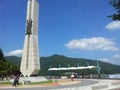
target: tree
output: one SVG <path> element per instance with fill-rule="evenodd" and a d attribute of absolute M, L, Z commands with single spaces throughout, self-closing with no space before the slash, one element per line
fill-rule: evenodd
<path fill-rule="evenodd" d="M 1 60 L 4 56 L 4 55 L 1 48 L 0 49 L 0 58 Z"/>
<path fill-rule="evenodd" d="M 116 12 L 115 14 L 108 16 L 109 17 L 113 20 L 120 20 L 120 0 L 110 0 L 110 4 L 115 8 Z"/>
<path fill-rule="evenodd" d="M 12 63 L 11 63 L 4 58 L 4 55 L 1 48 L 0 49 L 0 77 L 2 77 L 2 80 L 4 76 L 5 77 L 9 76 L 13 74 L 19 74 L 20 73 L 19 68 L 20 67 L 16 65 Z"/>

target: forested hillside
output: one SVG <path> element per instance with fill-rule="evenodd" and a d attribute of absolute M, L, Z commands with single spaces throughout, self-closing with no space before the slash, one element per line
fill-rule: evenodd
<path fill-rule="evenodd" d="M 41 68 L 39 75 L 47 75 L 51 74 L 51 72 L 47 70 L 51 67 L 68 67 L 68 65 L 71 67 L 77 67 L 79 63 L 79 66 L 87 66 L 87 64 L 88 62 L 90 66 L 91 65 L 97 66 L 97 62 L 98 62 L 97 60 L 92 60 L 80 58 L 74 58 L 68 57 L 61 55 L 55 55 L 47 57 L 42 57 L 40 58 Z M 101 73 L 103 74 L 107 74 L 120 73 L 120 65 L 115 65 L 108 63 L 99 61 L 100 67 L 101 67 Z M 7 59 L 7 60 L 13 63 L 17 63 L 16 64 L 20 65 L 20 62 L 21 58 L 19 57 L 10 56 L 5 58 Z M 97 70 L 94 69 L 89 71 L 87 70 L 80 70 L 74 71 L 79 73 L 81 74 L 82 73 L 88 74 L 89 72 L 96 73 L 97 73 Z M 60 74 L 64 72 L 59 72 L 55 73 L 54 71 L 55 76 L 56 74 Z"/>

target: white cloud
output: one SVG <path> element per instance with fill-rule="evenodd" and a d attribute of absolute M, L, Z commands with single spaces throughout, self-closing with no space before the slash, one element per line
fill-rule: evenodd
<path fill-rule="evenodd" d="M 112 57 L 116 58 L 120 58 L 120 55 L 117 54 Z"/>
<path fill-rule="evenodd" d="M 102 37 L 94 37 L 92 38 L 88 38 L 78 39 L 80 40 L 77 39 L 69 41 L 65 46 L 70 49 L 77 49 L 92 50 L 100 50 L 111 51 L 115 51 L 119 49 L 116 47 L 115 46 L 115 42 L 112 41 L 108 39 L 106 39 Z"/>
<path fill-rule="evenodd" d="M 119 65 L 120 61 L 115 59 L 116 60 L 113 59 L 101 58 L 102 59 L 98 59 L 98 60 L 109 63 Z"/>
<path fill-rule="evenodd" d="M 15 50 L 11 51 L 8 53 L 7 52 L 7 56 L 20 56 L 22 54 L 22 50 Z"/>
<path fill-rule="evenodd" d="M 109 23 L 106 25 L 106 27 L 107 29 L 112 30 L 120 29 L 120 21 L 113 21 Z"/>
<path fill-rule="evenodd" d="M 113 62 L 109 59 L 103 58 L 99 59 L 98 60 L 105 62 L 111 63 Z"/>

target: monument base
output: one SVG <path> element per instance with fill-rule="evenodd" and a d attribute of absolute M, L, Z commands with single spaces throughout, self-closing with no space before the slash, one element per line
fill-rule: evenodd
<path fill-rule="evenodd" d="M 40 82 L 47 81 L 47 78 L 43 76 L 39 76 L 37 77 L 21 77 L 19 78 L 19 82 L 22 82 L 24 84 L 34 82 Z"/>

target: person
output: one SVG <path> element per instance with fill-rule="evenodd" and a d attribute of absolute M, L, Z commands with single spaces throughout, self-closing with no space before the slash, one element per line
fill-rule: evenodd
<path fill-rule="evenodd" d="M 73 82 L 74 78 L 74 74 L 71 75 L 71 79 Z"/>
<path fill-rule="evenodd" d="M 16 87 L 17 82 L 17 78 L 18 77 L 14 76 L 13 85 L 14 86 Z"/>
<path fill-rule="evenodd" d="M 82 78 L 84 78 L 84 74 L 82 72 Z"/>
<path fill-rule="evenodd" d="M 19 85 L 19 76 L 17 74 L 16 80 L 16 84 Z"/>

